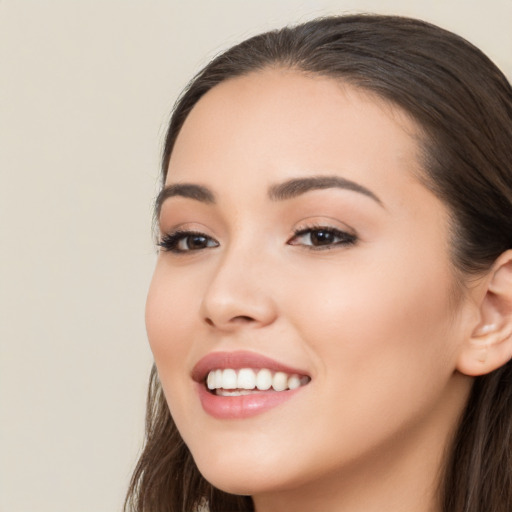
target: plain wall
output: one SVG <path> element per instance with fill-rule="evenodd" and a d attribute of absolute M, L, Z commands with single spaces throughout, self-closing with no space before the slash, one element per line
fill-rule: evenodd
<path fill-rule="evenodd" d="M 120 512 L 128 480 L 142 442 L 145 393 L 151 360 L 144 329 L 144 300 L 155 259 L 151 230 L 152 202 L 157 190 L 159 154 L 168 114 L 179 92 L 191 76 L 218 51 L 256 32 L 324 14 L 362 11 L 410 15 L 426 19 L 461 34 L 479 46 L 511 77 L 512 73 L 512 0 L 394 0 L 310 1 L 288 0 L 190 0 L 184 1 L 0 0 L 0 512 Z"/>

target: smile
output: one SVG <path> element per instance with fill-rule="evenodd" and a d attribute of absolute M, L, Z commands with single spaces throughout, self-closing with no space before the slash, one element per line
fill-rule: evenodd
<path fill-rule="evenodd" d="M 308 383 L 310 379 L 306 376 L 301 376 L 297 374 L 290 374 L 280 371 L 274 372 L 268 368 L 264 368 L 257 370 L 250 368 L 243 368 L 238 370 L 230 368 L 213 370 L 209 372 L 206 381 L 207 388 L 218 396 L 239 396 L 271 390 L 278 392 L 296 389 Z"/>
<path fill-rule="evenodd" d="M 264 412 L 286 402 L 303 390 L 311 380 L 310 376 L 304 371 L 290 367 L 260 354 L 244 351 L 233 352 L 212 352 L 200 360 L 194 368 L 191 375 L 196 384 L 196 388 L 202 407 L 206 413 L 218 419 L 241 419 L 253 416 Z"/>

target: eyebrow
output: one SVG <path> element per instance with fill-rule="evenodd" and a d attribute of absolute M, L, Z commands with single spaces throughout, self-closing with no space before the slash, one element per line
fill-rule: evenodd
<path fill-rule="evenodd" d="M 339 188 L 360 193 L 372 199 L 382 206 L 383 204 L 379 197 L 367 188 L 353 181 L 337 176 L 317 176 L 313 177 L 291 179 L 282 183 L 274 185 L 269 189 L 269 197 L 273 200 L 284 200 L 291 199 L 310 191 L 332 188 Z"/>
<path fill-rule="evenodd" d="M 274 201 L 280 201 L 294 198 L 310 191 L 332 188 L 338 188 L 356 192 L 364 195 L 376 201 L 379 205 L 383 206 L 382 201 L 369 189 L 353 181 L 337 176 L 313 176 L 315 177 L 297 178 L 293 179 L 271 186 L 268 193 L 270 199 Z M 155 213 L 158 218 L 163 203 L 166 199 L 177 196 L 196 200 L 208 204 L 213 204 L 216 202 L 214 193 L 210 189 L 205 186 L 191 183 L 183 183 L 165 186 L 158 195 L 155 204 Z"/>
<path fill-rule="evenodd" d="M 158 217 L 163 203 L 167 198 L 178 196 L 193 199 L 204 203 L 211 204 L 215 203 L 215 197 L 212 191 L 206 187 L 201 185 L 186 183 L 176 184 L 165 186 L 158 195 L 155 202 L 155 208 L 156 214 Z"/>

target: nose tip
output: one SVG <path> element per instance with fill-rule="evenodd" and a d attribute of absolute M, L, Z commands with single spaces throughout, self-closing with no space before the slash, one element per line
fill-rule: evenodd
<path fill-rule="evenodd" d="M 274 309 L 271 304 L 267 304 L 262 301 L 249 303 L 241 300 L 233 300 L 228 303 L 213 302 L 211 299 L 203 302 L 203 316 L 205 323 L 211 327 L 223 330 L 234 330 L 245 327 L 262 327 L 272 323 L 275 318 L 275 314 Z"/>
<path fill-rule="evenodd" d="M 205 323 L 210 327 L 222 330 L 234 330 L 249 327 L 253 328 L 266 326 L 274 321 L 277 313 L 276 306 L 269 292 L 265 290 L 261 282 L 257 285 L 247 276 L 243 279 L 238 279 L 230 272 L 223 272 L 218 274 L 207 290 L 201 305 L 201 314 Z"/>

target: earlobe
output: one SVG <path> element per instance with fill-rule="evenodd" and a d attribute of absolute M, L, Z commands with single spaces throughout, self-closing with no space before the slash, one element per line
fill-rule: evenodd
<path fill-rule="evenodd" d="M 487 374 L 507 363 L 512 357 L 512 250 L 508 250 L 497 259 L 487 276 L 479 287 L 478 312 L 478 321 L 472 330 L 469 337 L 461 348 L 458 360 L 457 369 L 466 375 L 475 376 Z"/>

